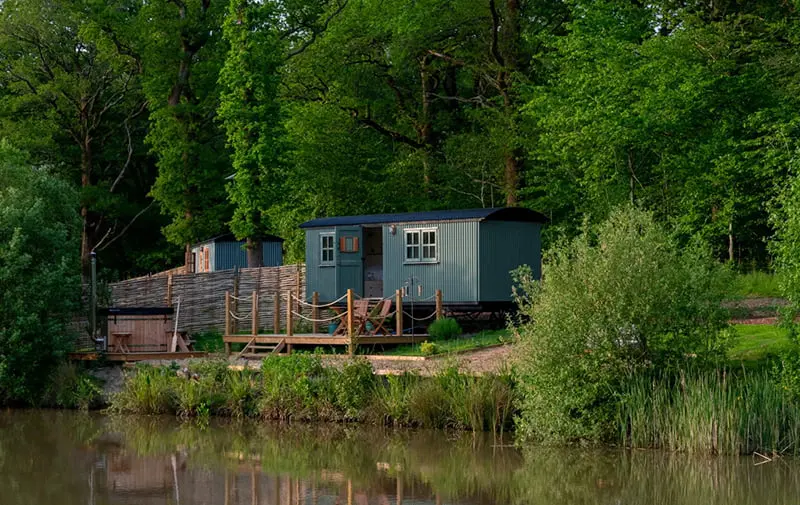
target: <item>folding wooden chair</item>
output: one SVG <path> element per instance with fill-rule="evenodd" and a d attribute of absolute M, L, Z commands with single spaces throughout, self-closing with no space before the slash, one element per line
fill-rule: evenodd
<path fill-rule="evenodd" d="M 363 332 L 366 325 L 369 307 L 369 301 L 366 299 L 360 299 L 353 302 L 353 315 L 354 335 L 357 335 Z M 347 335 L 347 317 L 343 316 L 341 322 L 334 333 L 334 335 Z"/>
<path fill-rule="evenodd" d="M 370 314 L 368 318 L 369 321 L 372 325 L 372 329 L 369 333 L 370 336 L 382 335 L 386 336 L 390 334 L 390 330 L 384 326 L 387 322 L 391 309 L 392 304 L 391 300 L 381 300 L 376 306 Z"/>

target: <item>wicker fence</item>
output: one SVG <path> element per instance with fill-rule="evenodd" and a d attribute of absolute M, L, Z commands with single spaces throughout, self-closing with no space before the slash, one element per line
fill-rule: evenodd
<path fill-rule="evenodd" d="M 171 305 L 177 309 L 180 301 L 180 312 L 178 316 L 179 329 L 190 332 L 213 331 L 223 331 L 225 318 L 224 298 L 227 290 L 237 297 L 247 297 L 255 291 L 259 293 L 259 319 L 265 324 L 273 319 L 274 299 L 278 293 L 284 300 L 288 292 L 298 295 L 301 299 L 305 297 L 305 265 L 298 265 L 231 270 L 216 272 L 143 277 L 115 283 L 110 286 L 112 305 L 116 307 L 147 307 Z M 239 321 L 239 328 L 250 328 L 249 317 L 244 317 Z M 237 312 L 245 316 L 249 313 L 251 307 L 235 307 Z"/>

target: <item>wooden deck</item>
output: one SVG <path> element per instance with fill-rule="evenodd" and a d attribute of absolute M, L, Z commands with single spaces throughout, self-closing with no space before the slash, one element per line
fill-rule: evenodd
<path fill-rule="evenodd" d="M 350 345 L 350 339 L 347 335 L 342 336 L 318 333 L 319 334 L 259 334 L 255 336 L 245 334 L 223 335 L 223 341 L 228 344 L 235 343 L 247 344 L 254 340 L 254 343 L 262 345 L 276 345 L 284 341 L 286 345 Z M 361 335 L 354 338 L 354 342 L 359 345 L 398 344 L 410 344 L 422 342 L 431 338 L 426 334 L 408 334 L 398 335 L 394 334 L 386 336 L 371 336 Z"/>
<path fill-rule="evenodd" d="M 104 360 L 112 362 L 133 362 L 149 360 L 177 360 L 193 358 L 202 358 L 207 357 L 208 353 L 196 351 L 182 352 L 159 352 L 154 352 L 105 353 L 99 352 L 79 352 L 69 353 L 68 359 L 78 361 L 89 361 Z"/>

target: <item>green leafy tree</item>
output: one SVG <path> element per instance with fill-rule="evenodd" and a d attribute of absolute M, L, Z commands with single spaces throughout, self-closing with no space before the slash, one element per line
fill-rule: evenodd
<path fill-rule="evenodd" d="M 148 161 L 141 147 L 143 115 L 145 106 L 138 79 L 138 61 L 130 54 L 125 54 L 92 22 L 93 4 L 89 2 L 65 2 L 57 0 L 14 0 L 3 3 L 0 9 L 0 58 L 3 62 L 3 71 L 0 75 L 3 91 L 0 121 L 3 136 L 31 153 L 33 162 L 53 167 L 55 172 L 80 190 L 82 226 L 81 254 L 84 277 L 88 273 L 90 251 L 106 248 L 118 241 L 150 207 L 145 195 L 152 181 L 147 179 Z"/>
<path fill-rule="evenodd" d="M 225 148 L 224 135 L 215 119 L 220 90 L 217 82 L 227 48 L 221 30 L 227 3 L 220 0 L 158 0 L 145 4 L 136 17 L 135 44 L 142 56 L 144 88 L 150 110 L 150 128 L 146 139 L 157 158 L 158 175 L 151 193 L 171 221 L 162 231 L 172 244 L 184 246 L 186 265 L 191 261 L 190 244 L 221 232 L 231 213 L 225 194 L 225 177 L 230 174 L 229 155 Z"/>
<path fill-rule="evenodd" d="M 223 35 L 230 48 L 220 75 L 220 82 L 223 89 L 218 113 L 227 135 L 228 145 L 232 150 L 231 159 L 234 171 L 233 182 L 228 185 L 229 198 L 235 209 L 230 227 L 238 239 L 246 239 L 247 263 L 249 267 L 263 266 L 262 239 L 271 229 L 268 211 L 279 197 L 280 172 L 279 143 L 281 132 L 280 107 L 278 101 L 279 67 L 285 61 L 277 27 L 279 23 L 276 10 L 271 2 L 254 2 L 246 0 L 232 0 L 223 28 Z"/>
<path fill-rule="evenodd" d="M 15 401 L 35 404 L 46 385 L 51 373 L 72 344 L 67 324 L 77 307 L 80 295 L 79 250 L 81 224 L 78 212 L 78 194 L 67 184 L 41 170 L 32 168 L 23 155 L 12 149 L 5 142 L 0 145 L 0 402 Z"/>
<path fill-rule="evenodd" d="M 727 318 L 721 303 L 727 287 L 725 270 L 700 247 L 680 249 L 665 228 L 656 224 L 652 214 L 628 207 L 613 212 L 593 233 L 587 229 L 577 239 L 557 245 L 548 252 L 543 264 L 541 284 L 521 272 L 520 312 L 531 322 L 520 327 L 520 384 L 522 395 L 520 426 L 523 437 L 550 442 L 580 439 L 602 440 L 608 436 L 616 405 L 616 392 L 625 377 L 654 367 L 660 370 L 693 362 L 704 363 L 724 355 Z"/>

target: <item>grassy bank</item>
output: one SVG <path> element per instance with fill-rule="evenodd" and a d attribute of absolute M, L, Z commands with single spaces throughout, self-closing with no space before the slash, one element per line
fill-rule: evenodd
<path fill-rule="evenodd" d="M 425 378 L 409 374 L 400 376 L 380 377 L 374 375 L 370 364 L 365 360 L 356 358 L 348 361 L 341 368 L 324 366 L 317 355 L 294 354 L 290 356 L 274 356 L 265 358 L 259 371 L 235 371 L 228 368 L 226 361 L 207 361 L 194 363 L 187 371 L 166 367 L 160 368 L 141 366 L 127 378 L 123 390 L 112 400 L 111 411 L 147 414 L 174 414 L 181 417 L 200 417 L 213 415 L 284 420 L 352 422 L 433 428 L 502 431 L 510 428 L 514 412 L 514 391 L 511 377 L 506 375 L 468 376 L 453 368 L 446 369 L 433 377 Z"/>

